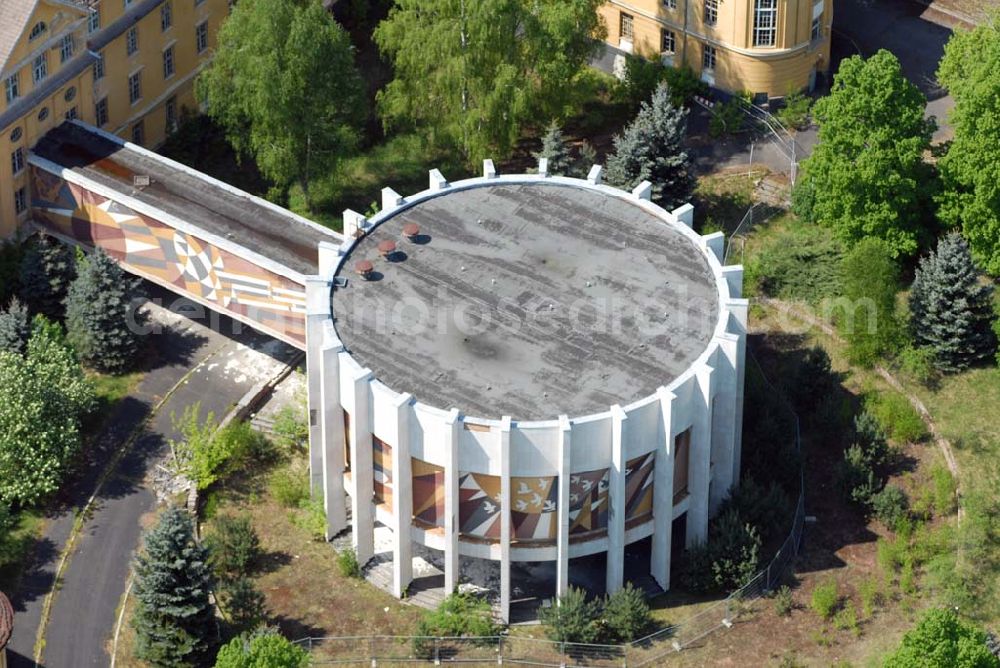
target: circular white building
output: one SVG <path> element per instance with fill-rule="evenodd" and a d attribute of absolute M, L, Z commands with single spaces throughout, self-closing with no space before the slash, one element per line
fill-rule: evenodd
<path fill-rule="evenodd" d="M 693 231 L 690 204 L 669 213 L 649 201 L 648 183 L 629 193 L 601 185 L 598 166 L 583 180 L 539 175 L 497 176 L 489 160 L 482 177 L 449 184 L 433 169 L 428 190 L 405 199 L 386 188 L 380 213 L 370 220 L 345 211 L 345 245 L 320 247 L 320 276 L 309 279 L 307 341 L 311 427 L 310 461 L 313 490 L 324 497 L 330 537 L 349 526 L 360 562 L 373 557 L 375 521 L 392 529 L 393 592 L 401 597 L 411 581 L 413 543 L 443 552 L 445 591 L 457 586 L 461 557 L 499 561 L 501 615 L 509 618 L 512 562 L 556 561 L 556 595 L 567 590 L 572 558 L 607 553 L 606 590 L 623 586 L 625 546 L 650 538 L 650 573 L 662 588 L 669 588 L 672 540 L 690 545 L 706 540 L 709 515 L 739 478 L 747 302 L 741 298 L 742 268 L 722 266 L 723 234 L 700 236 Z"/>

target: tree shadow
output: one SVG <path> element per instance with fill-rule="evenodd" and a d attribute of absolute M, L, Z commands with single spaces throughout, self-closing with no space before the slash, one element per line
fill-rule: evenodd
<path fill-rule="evenodd" d="M 32 555 L 20 577 L 15 579 L 16 573 L 7 573 L 0 569 L 0 582 L 5 590 L 11 593 L 11 603 L 16 613 L 26 612 L 27 604 L 44 597 L 51 589 L 54 579 L 54 564 L 59 555 L 58 546 L 48 537 L 32 537 L 25 537 L 23 544 L 18 549 L 19 553 Z"/>
<path fill-rule="evenodd" d="M 284 551 L 277 550 L 264 552 L 256 559 L 254 570 L 256 574 L 269 574 L 277 571 L 283 567 L 288 566 L 294 560 L 292 555 Z"/>
<path fill-rule="evenodd" d="M 271 623 L 277 626 L 285 637 L 293 641 L 309 638 L 319 638 L 324 637 L 327 633 L 327 629 L 310 624 L 300 619 L 289 617 L 285 615 L 278 615 L 271 618 Z"/>

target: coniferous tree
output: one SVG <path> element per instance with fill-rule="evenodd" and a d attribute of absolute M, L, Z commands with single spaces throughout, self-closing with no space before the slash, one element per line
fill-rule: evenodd
<path fill-rule="evenodd" d="M 556 123 L 551 123 L 542 139 L 542 149 L 532 155 L 537 159 L 545 158 L 548 162 L 547 167 L 549 175 L 569 175 L 573 164 L 570 149 L 564 137 L 560 126 Z"/>
<path fill-rule="evenodd" d="M 185 510 L 173 507 L 166 511 L 156 526 L 146 534 L 144 552 L 137 557 L 135 564 L 135 591 L 138 604 L 133 624 L 137 637 L 137 656 L 155 666 L 173 667 L 203 665 L 215 632 L 213 611 L 208 597 L 212 586 L 207 550 L 195 542 L 191 517 Z"/>
<path fill-rule="evenodd" d="M 73 249 L 59 242 L 52 236 L 41 233 L 26 253 L 20 269 L 20 296 L 27 304 L 33 313 L 40 313 L 50 318 L 61 318 L 64 310 L 63 303 L 70 285 L 76 275 L 75 253 Z"/>
<path fill-rule="evenodd" d="M 983 360 L 993 352 L 996 342 L 990 325 L 993 315 L 991 304 L 991 286 L 980 283 L 978 269 L 974 262 L 968 245 L 961 235 L 954 233 L 940 239 L 936 251 L 921 259 L 913 284 L 910 296 L 911 325 L 916 345 L 930 348 L 934 354 L 936 367 L 944 371 L 959 371 Z"/>
<path fill-rule="evenodd" d="M 7 308 L 0 312 L 0 350 L 20 354 L 24 353 L 30 334 L 30 326 L 27 308 L 16 298 L 12 298 Z"/>
<path fill-rule="evenodd" d="M 68 338 L 83 360 L 103 371 L 118 372 L 124 371 L 134 363 L 139 344 L 138 326 L 144 324 L 144 316 L 133 303 L 139 292 L 139 281 L 130 277 L 108 256 L 100 250 L 80 266 L 79 276 L 71 284 L 66 300 L 66 319 Z"/>
<path fill-rule="evenodd" d="M 670 210 L 686 203 L 693 193 L 694 179 L 689 167 L 689 156 L 682 147 L 687 125 L 687 110 L 672 104 L 668 85 L 664 82 L 659 84 L 650 101 L 642 104 L 636 117 L 614 141 L 615 153 L 608 159 L 606 180 L 611 185 L 630 190 L 646 179 L 653 184 L 653 201 Z"/>

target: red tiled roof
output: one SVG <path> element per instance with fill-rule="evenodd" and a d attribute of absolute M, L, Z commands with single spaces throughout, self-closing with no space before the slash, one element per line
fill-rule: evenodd
<path fill-rule="evenodd" d="M 8 598 L 0 591 L 0 652 L 5 647 L 10 639 L 13 629 L 13 608 Z"/>

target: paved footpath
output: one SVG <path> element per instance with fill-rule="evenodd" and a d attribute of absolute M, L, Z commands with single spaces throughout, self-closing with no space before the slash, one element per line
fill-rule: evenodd
<path fill-rule="evenodd" d="M 108 645 L 116 620 L 117 608 L 125 590 L 131 562 L 141 539 L 141 518 L 156 508 L 156 494 L 143 483 L 149 466 L 163 453 L 169 439 L 180 437 L 173 428 L 171 413 L 181 414 L 186 406 L 200 401 L 203 415 L 212 410 L 218 419 L 261 379 L 273 374 L 295 351 L 246 327 L 236 336 L 227 336 L 163 309 L 154 308 L 154 321 L 165 324 L 155 343 L 161 364 L 147 373 L 134 392 L 120 403 L 99 440 L 89 467 L 69 492 L 62 507 L 49 520 L 33 566 L 15 599 L 15 630 L 10 646 L 12 668 L 35 665 L 34 650 L 47 599 L 49 608 L 39 664 L 53 668 L 109 665 Z M 137 436 L 127 452 L 97 491 L 101 472 L 132 434 Z M 97 490 L 93 505 L 77 534 L 73 529 L 78 512 Z M 220 332 L 232 332 L 232 322 L 221 318 Z M 61 564 L 62 571 L 58 587 L 52 587 Z"/>

